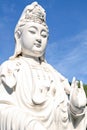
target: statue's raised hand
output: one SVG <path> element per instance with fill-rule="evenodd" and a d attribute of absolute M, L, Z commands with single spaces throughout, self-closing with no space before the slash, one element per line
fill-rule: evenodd
<path fill-rule="evenodd" d="M 72 87 L 70 95 L 70 104 L 72 112 L 77 113 L 79 114 L 83 112 L 86 105 L 86 95 L 84 90 L 82 81 L 80 81 L 80 85 L 78 88 L 78 80 L 77 82 L 75 78 L 74 77 L 71 85 L 71 87 Z"/>

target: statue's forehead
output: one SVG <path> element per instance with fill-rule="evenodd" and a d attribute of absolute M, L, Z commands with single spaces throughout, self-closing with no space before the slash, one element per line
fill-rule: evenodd
<path fill-rule="evenodd" d="M 39 30 L 40 29 L 46 30 L 48 33 L 48 28 L 47 30 L 46 26 L 43 25 L 38 23 L 33 22 L 29 22 L 25 24 L 25 28 L 27 29 L 33 27 L 31 28 L 35 28 Z"/>

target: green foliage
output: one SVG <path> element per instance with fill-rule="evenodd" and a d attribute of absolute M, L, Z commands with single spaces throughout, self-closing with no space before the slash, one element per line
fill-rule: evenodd
<path fill-rule="evenodd" d="M 84 91 L 85 89 L 86 96 L 87 98 L 87 84 L 84 84 L 83 82 Z M 80 81 L 78 81 L 78 87 L 80 87 Z"/>
<path fill-rule="evenodd" d="M 84 91 L 85 89 L 86 96 L 87 98 L 87 84 L 84 84 L 83 82 Z M 80 87 L 80 81 L 78 81 L 78 87 Z"/>
<path fill-rule="evenodd" d="M 86 92 L 86 98 L 87 96 L 87 85 L 86 84 L 82 85 L 84 86 L 85 94 Z"/>

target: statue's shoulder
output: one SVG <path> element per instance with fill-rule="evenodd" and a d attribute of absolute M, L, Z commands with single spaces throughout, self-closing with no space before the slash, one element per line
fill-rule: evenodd
<path fill-rule="evenodd" d="M 20 64 L 20 60 L 17 58 L 16 60 L 16 58 L 12 60 L 8 60 L 2 63 L 0 67 L 0 75 L 4 75 L 2 74 L 13 72 L 15 70 L 17 70 Z"/>
<path fill-rule="evenodd" d="M 18 60 L 16 59 L 12 60 L 7 60 L 1 64 L 1 65 L 0 69 L 3 70 L 10 69 L 14 69 L 16 66 L 18 62 Z"/>
<path fill-rule="evenodd" d="M 8 60 L 4 61 L 1 65 L 1 68 L 8 68 L 6 67 L 10 66 L 14 64 L 14 60 Z"/>
<path fill-rule="evenodd" d="M 29 70 L 29 66 L 27 64 L 21 57 L 16 57 L 18 58 L 10 59 L 2 63 L 0 67 L 0 75 L 5 75 L 10 74 L 15 72 L 19 72 L 19 70 L 26 71 L 28 67 L 28 71 Z"/>
<path fill-rule="evenodd" d="M 47 63 L 47 65 L 51 72 L 54 73 L 55 77 L 56 76 L 62 81 L 66 79 L 62 74 L 58 71 L 51 65 Z"/>
<path fill-rule="evenodd" d="M 63 85 L 62 86 L 67 94 L 70 94 L 70 86 L 67 78 L 66 78 L 59 72 L 52 66 L 49 64 L 47 64 L 48 67 L 52 73 L 53 76 L 55 77 L 56 81 L 61 81 L 59 82 Z"/>

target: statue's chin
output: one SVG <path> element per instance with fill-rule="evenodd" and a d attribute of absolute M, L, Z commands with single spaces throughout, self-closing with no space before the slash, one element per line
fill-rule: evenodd
<path fill-rule="evenodd" d="M 38 57 L 42 57 L 44 53 L 39 51 L 29 52 L 25 51 L 21 54 L 33 57 L 37 57 L 38 59 Z"/>

